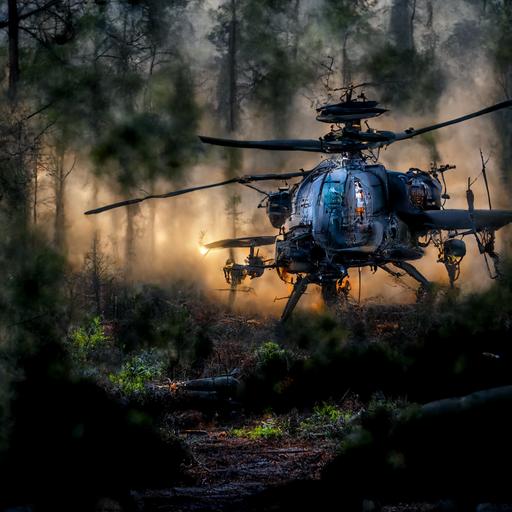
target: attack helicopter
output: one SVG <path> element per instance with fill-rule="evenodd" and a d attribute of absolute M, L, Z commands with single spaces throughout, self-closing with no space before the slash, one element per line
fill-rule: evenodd
<path fill-rule="evenodd" d="M 203 143 L 234 148 L 325 153 L 330 156 L 312 169 L 293 172 L 246 175 L 214 183 L 122 201 L 87 211 L 87 215 L 100 213 L 115 208 L 132 205 L 150 199 L 169 198 L 193 192 L 237 183 L 254 189 L 265 196 L 258 206 L 265 208 L 270 223 L 277 232 L 272 235 L 225 239 L 203 245 L 205 250 L 233 248 L 246 248 L 250 251 L 243 264 L 229 258 L 222 270 L 231 291 L 235 292 L 246 279 L 260 278 L 266 270 L 275 270 L 282 281 L 294 285 L 280 318 L 285 322 L 310 284 L 320 285 L 324 302 L 333 305 L 348 300 L 349 284 L 348 275 L 351 268 L 369 267 L 374 271 L 380 269 L 397 278 L 408 275 L 419 283 L 418 292 L 419 296 L 429 289 L 430 283 L 411 262 L 423 258 L 426 247 L 432 244 L 438 249 L 438 262 L 445 265 L 452 288 L 459 275 L 461 262 L 466 253 L 465 237 L 474 237 L 492 278 L 499 276 L 499 257 L 495 250 L 496 231 L 512 221 L 512 211 L 492 209 L 483 158 L 483 172 L 489 199 L 489 209 L 476 209 L 470 182 L 466 193 L 468 209 L 446 209 L 445 204 L 449 197 L 446 187 L 445 174 L 456 166 L 432 164 L 428 170 L 412 168 L 405 172 L 389 170 L 378 162 L 378 151 L 395 143 L 502 109 L 512 107 L 511 99 L 469 114 L 419 129 L 409 128 L 401 132 L 372 129 L 366 120 L 380 116 L 388 111 L 352 85 L 344 89 L 339 102 L 326 104 L 317 108 L 317 121 L 331 124 L 330 132 L 318 139 L 304 140 L 236 140 L 199 136 Z M 283 181 L 286 185 L 272 191 L 263 191 L 252 184 L 265 181 Z M 258 251 L 261 246 L 274 246 L 275 255 L 272 260 L 264 259 Z"/>

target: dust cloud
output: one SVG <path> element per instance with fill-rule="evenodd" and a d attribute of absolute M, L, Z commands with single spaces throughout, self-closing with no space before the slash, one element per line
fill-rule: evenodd
<path fill-rule="evenodd" d="M 136 254 L 135 281 L 165 283 L 179 281 L 185 286 L 194 286 L 216 301 L 227 301 L 227 294 L 222 268 L 228 256 L 228 250 L 214 250 L 205 255 L 200 252 L 200 244 L 231 237 L 232 220 L 226 212 L 226 189 L 218 188 L 153 202 L 155 214 L 154 241 L 149 232 L 151 206 L 146 202 L 137 207 L 136 226 Z M 94 177 L 88 160 L 81 157 L 76 169 L 69 177 L 67 185 L 67 239 L 69 262 L 78 269 L 90 247 L 93 234 L 99 231 L 103 249 L 120 268 L 123 264 L 123 243 L 127 209 L 122 208 L 94 216 L 83 216 L 86 209 L 121 199 L 107 181 Z M 489 157 L 488 173 L 494 208 L 509 208 L 509 202 L 501 184 L 502 169 L 497 168 L 500 147 L 490 115 L 442 129 L 435 134 L 437 162 L 454 164 L 458 168 L 445 174 L 451 199 L 445 205 L 450 208 L 466 208 L 465 192 L 468 178 L 475 179 L 481 174 L 479 148 Z M 492 103 L 494 85 L 491 67 L 478 55 L 473 56 L 471 69 L 457 67 L 457 57 L 445 50 L 447 42 L 441 38 L 438 45 L 441 58 L 449 71 L 449 79 L 435 110 L 421 115 L 411 115 L 387 105 L 392 111 L 371 123 L 372 127 L 397 130 L 428 125 L 477 110 Z M 243 282 L 252 289 L 237 296 L 237 308 L 278 315 L 284 306 L 284 300 L 275 300 L 289 295 L 290 286 L 280 281 L 274 272 L 268 270 L 262 278 Z M 246 150 L 243 154 L 243 174 L 313 168 L 324 156 L 307 153 L 280 153 Z M 414 298 L 415 282 L 407 279 L 403 285 L 380 270 L 375 274 L 366 268 L 361 271 L 361 300 L 411 302 Z M 239 185 L 229 185 L 241 198 L 237 236 L 278 234 L 268 221 L 263 209 L 255 208 L 263 197 L 255 191 Z M 162 181 L 156 183 L 155 192 L 161 193 L 183 187 L 225 180 L 221 150 L 209 149 L 206 157 L 200 157 L 200 163 L 185 170 L 182 180 L 171 183 Z M 389 169 L 407 171 L 411 166 L 427 170 L 433 159 L 432 150 L 420 139 L 395 144 L 380 153 L 380 162 Z M 293 101 L 294 106 L 288 129 L 291 136 L 314 138 L 323 134 L 327 126 L 316 122 L 310 100 L 299 94 Z M 483 289 L 489 285 L 485 263 L 474 242 L 468 239 L 468 253 L 463 261 L 459 287 L 465 292 Z M 465 5 L 462 13 L 462 2 L 450 2 L 450 6 L 436 5 L 439 10 L 437 17 L 442 25 L 440 34 L 448 34 L 461 15 L 477 20 L 477 12 Z M 437 262 L 437 251 L 429 247 L 424 258 L 414 264 L 429 280 L 447 284 L 445 268 Z M 268 121 L 254 112 L 246 111 L 240 138 L 269 138 Z M 320 308 L 319 290 L 311 287 L 299 306 L 303 308 Z M 473 184 L 477 208 L 488 208 L 482 177 Z M 204 115 L 200 132 L 209 135 L 219 135 L 213 121 Z M 357 298 L 359 294 L 358 270 L 351 269 L 352 296 Z M 504 251 L 510 230 L 504 229 L 498 233 L 498 251 Z M 274 258 L 271 246 L 259 248 L 265 258 Z M 242 262 L 247 253 L 239 248 L 236 252 L 237 261 Z M 278 184 L 267 182 L 260 187 L 270 191 Z M 209 51 L 203 48 L 198 58 L 207 59 Z M 467 62 L 472 56 L 460 55 L 460 62 Z"/>

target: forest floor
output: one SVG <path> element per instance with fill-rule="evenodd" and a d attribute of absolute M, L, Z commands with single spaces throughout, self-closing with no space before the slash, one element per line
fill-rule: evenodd
<path fill-rule="evenodd" d="M 191 454 L 191 460 L 186 468 L 184 480 L 171 488 L 140 491 L 136 495 L 139 509 L 144 511 L 175 512 L 226 512 L 250 509 L 254 498 L 270 490 L 278 488 L 292 482 L 319 480 L 323 469 L 335 456 L 339 449 L 341 439 L 340 432 L 314 431 L 305 436 L 285 434 L 270 438 L 236 435 L 236 429 L 249 430 L 265 421 L 268 415 L 246 416 L 235 407 L 226 417 L 204 416 L 203 411 L 191 409 L 178 413 L 179 436 Z M 275 322 L 262 318 L 248 318 L 243 315 L 222 315 L 216 323 L 218 337 L 215 341 L 214 357 L 209 362 L 208 375 L 227 373 L 230 369 L 242 366 L 254 348 L 275 335 Z M 367 336 L 380 339 L 392 336 L 401 328 L 400 319 L 412 309 L 410 305 L 396 305 L 380 308 L 372 305 L 366 308 L 356 308 L 351 314 L 351 323 L 364 322 Z M 387 507 L 386 512 L 401 511 L 426 512 L 434 509 L 428 504 Z M 349 396 L 343 403 L 343 408 L 356 415 L 362 406 Z M 309 409 L 298 413 L 300 421 L 310 417 L 313 412 Z M 287 421 L 287 414 L 277 417 L 273 415 L 277 422 Z M 239 339 L 245 339 L 247 343 L 240 343 Z"/>
<path fill-rule="evenodd" d="M 229 426 L 211 425 L 198 425 L 198 429 L 191 429 L 182 433 L 181 438 L 190 450 L 193 459 L 186 471 L 188 479 L 180 485 L 168 489 L 148 490 L 137 494 L 138 507 L 144 511 L 173 512 L 233 512 L 243 510 L 253 510 L 254 498 L 268 491 L 292 482 L 318 480 L 325 465 L 333 459 L 339 447 L 339 440 L 323 438 L 317 439 L 301 439 L 287 436 L 277 439 L 262 439 L 254 440 L 236 437 L 229 433 Z M 431 512 L 438 509 L 439 504 L 425 503 L 410 503 L 385 506 L 381 512 Z M 272 503 L 267 504 L 272 509 Z"/>
<path fill-rule="evenodd" d="M 254 440 L 232 436 L 221 425 L 205 429 L 191 430 L 182 434 L 182 438 L 191 451 L 193 460 L 187 470 L 191 482 L 171 489 L 147 491 L 138 496 L 144 510 L 173 511 L 181 512 L 198 511 L 220 511 L 243 510 L 246 501 L 268 489 L 296 480 L 318 479 L 322 468 L 335 455 L 336 443 L 332 440 L 307 440 L 285 437 L 278 439 L 262 439 Z"/>
<path fill-rule="evenodd" d="M 162 314 L 153 302 L 161 306 L 161 297 L 153 290 L 146 290 L 138 300 L 146 307 L 139 307 L 144 333 L 159 333 L 167 316 L 182 314 L 183 345 L 197 347 L 197 352 L 182 350 L 180 363 L 164 374 L 155 361 L 171 360 L 172 350 L 163 348 L 127 353 L 111 350 L 110 331 L 121 339 L 140 325 L 126 320 L 129 329 L 118 320 L 117 330 L 108 325 L 100 332 L 106 348 L 92 353 L 87 360 L 89 370 L 114 398 L 141 408 L 164 439 L 180 439 L 185 449 L 185 465 L 168 457 L 162 459 L 167 466 L 158 466 L 158 474 L 164 477 L 156 488 L 130 487 L 138 511 L 179 512 L 271 512 L 288 510 L 289 502 L 305 505 L 303 497 L 319 496 L 318 511 L 323 510 L 321 496 L 363 496 L 368 489 L 342 489 L 344 479 L 332 479 L 332 470 L 348 449 L 359 450 L 355 433 L 385 432 L 384 438 L 372 437 L 371 453 L 354 478 L 366 485 L 366 472 L 380 455 L 381 444 L 387 446 L 387 432 L 406 408 L 441 398 L 460 396 L 474 390 L 470 383 L 478 377 L 476 390 L 501 384 L 494 377 L 480 383 L 488 373 L 492 376 L 499 370 L 501 348 L 473 342 L 458 345 L 454 337 L 435 335 L 441 299 L 418 304 L 382 304 L 376 301 L 353 306 L 334 315 L 323 312 L 297 314 L 286 327 L 281 326 L 274 318 L 256 314 L 228 313 L 216 304 L 202 304 L 192 300 L 185 310 L 181 303 Z M 464 510 L 434 503 L 397 503 L 378 506 L 370 502 L 359 510 L 389 512 L 428 512 L 436 510 Z M 425 393 L 423 376 L 430 376 L 433 363 L 438 369 L 436 387 L 429 393 Z M 97 330 L 90 328 L 74 338 L 89 340 Z M 131 390 L 145 374 L 155 375 L 136 389 L 140 395 Z M 156 312 L 146 327 L 148 302 Z M 413 496 L 419 500 L 433 497 L 421 490 Z M 180 476 L 167 477 L 173 465 Z M 200 350 L 205 339 L 209 342 L 206 353 Z M 452 392 L 454 378 L 462 383 Z M 381 472 L 387 476 L 388 458 Z M 454 313 L 449 319 L 452 323 L 460 317 Z M 397 441 L 389 436 L 390 447 Z M 150 460 L 159 460 L 157 451 Z"/>

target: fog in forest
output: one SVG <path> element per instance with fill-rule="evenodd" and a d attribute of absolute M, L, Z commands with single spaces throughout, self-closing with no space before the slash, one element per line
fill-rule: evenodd
<path fill-rule="evenodd" d="M 257 181 L 257 189 L 231 184 L 169 198 L 134 202 L 91 216 L 83 213 L 111 203 L 236 179 L 240 176 L 314 169 L 328 154 L 228 148 L 202 144 L 197 135 L 234 139 L 317 139 L 332 128 L 315 120 L 318 106 L 338 102 L 351 87 L 390 111 L 368 121 L 370 129 L 399 131 L 423 128 L 512 99 L 512 0 L 8 0 L 0 5 L 0 511 L 184 510 L 233 511 L 327 510 L 334 501 L 344 510 L 510 510 L 510 476 L 501 469 L 512 459 L 510 408 L 512 404 L 512 272 L 510 224 L 497 232 L 495 257 L 493 222 L 461 233 L 468 245 L 454 289 L 432 243 L 414 264 L 434 285 L 367 269 L 350 269 L 351 299 L 347 302 L 323 266 L 329 255 L 306 245 L 307 256 L 322 272 L 303 274 L 323 283 L 327 308 L 316 285 L 310 287 L 289 316 L 305 282 L 299 282 L 280 321 L 291 288 L 272 271 L 243 283 L 233 303 L 222 269 L 228 257 L 244 264 L 246 249 L 204 251 L 204 244 L 230 238 L 277 234 L 260 205 L 283 182 Z M 493 208 L 508 211 L 491 217 L 509 221 L 511 208 L 512 108 L 501 108 L 486 115 L 394 143 L 364 157 L 397 172 L 451 164 L 457 167 L 445 173 L 449 209 L 466 209 L 468 180 L 478 209 L 489 208 L 481 163 L 485 163 Z M 402 208 L 404 231 L 390 219 L 384 245 L 389 258 L 403 258 L 402 234 L 417 243 L 417 222 L 437 238 L 439 231 Z M 457 253 L 444 246 L 446 268 L 457 268 Z M 273 245 L 260 247 L 260 254 L 273 261 Z M 344 144 L 351 136 L 348 130 L 334 144 Z"/>
<path fill-rule="evenodd" d="M 141 36 L 137 18 L 145 15 L 135 1 L 132 12 L 123 14 L 114 2 L 101 15 L 119 31 L 124 26 L 127 47 L 135 53 L 122 64 L 133 76 L 135 92 L 125 91 L 126 99 L 109 106 L 108 92 L 104 99 L 110 118 L 91 143 L 91 136 L 75 134 L 67 146 L 58 148 L 51 142 L 63 127 L 49 127 L 42 139 L 36 163 L 37 198 L 33 189 L 32 220 L 61 246 L 73 269 L 80 269 L 95 239 L 113 270 L 136 282 L 165 284 L 178 281 L 223 301 L 227 296 L 222 270 L 229 251 L 220 249 L 202 256 L 199 244 L 221 239 L 236 236 L 275 234 L 263 210 L 255 208 L 264 196 L 237 184 L 174 198 L 149 201 L 129 209 L 122 208 L 94 216 L 83 216 L 85 210 L 117 200 L 219 181 L 231 175 L 310 169 L 326 156 L 306 153 L 235 150 L 237 156 L 199 143 L 194 134 L 255 139 L 278 137 L 316 138 L 328 131 L 328 126 L 315 121 L 315 106 L 340 95 L 334 89 L 350 83 L 371 82 L 378 84 L 364 89 L 368 97 L 379 100 L 390 112 L 370 122 L 372 127 L 395 130 L 429 125 L 479 109 L 506 98 L 499 71 L 488 58 L 489 48 L 483 43 L 490 15 L 480 3 L 460 0 L 415 2 L 384 1 L 355 3 L 348 13 L 352 25 L 339 38 L 328 14 L 337 2 L 305 1 L 288 2 L 276 15 L 270 30 L 279 48 L 269 51 L 262 42 L 262 61 L 244 45 L 252 42 L 266 20 L 258 9 L 248 6 L 233 14 L 229 2 L 184 2 L 164 19 L 175 25 L 154 28 L 155 52 L 149 56 L 132 41 Z M 431 162 L 456 164 L 457 169 L 446 174 L 450 198 L 446 207 L 466 208 L 465 192 L 468 178 L 476 179 L 481 170 L 479 148 L 489 160 L 487 165 L 494 207 L 509 207 L 505 178 L 509 172 L 502 152 L 507 140 L 493 114 L 440 130 L 430 137 L 401 142 L 380 152 L 380 162 L 391 170 L 428 169 Z M 182 109 L 178 124 L 172 120 L 153 136 L 141 136 L 130 164 L 123 163 L 124 143 L 109 139 L 108 131 L 133 122 L 137 131 L 137 116 L 158 116 L 162 97 Z M 263 277 L 247 283 L 254 291 L 237 295 L 238 307 L 278 313 L 284 304 L 274 298 L 288 296 L 289 288 L 270 270 Z M 405 302 L 414 300 L 414 287 L 403 285 L 380 271 L 375 275 L 363 268 L 361 298 Z M 469 241 L 459 285 L 464 291 L 484 288 L 490 284 L 483 258 L 479 256 L 475 242 Z M 235 15 L 237 26 L 236 97 L 231 105 L 225 67 L 230 56 L 229 25 Z M 174 144 L 183 145 L 173 170 L 165 170 L 166 161 L 154 163 L 166 142 L 166 128 L 190 131 L 184 136 L 173 134 Z M 417 266 L 431 280 L 447 283 L 444 267 L 436 262 L 436 249 L 430 248 Z M 394 49 L 407 50 L 419 61 L 396 71 L 392 61 Z M 477 208 L 488 207 L 482 176 L 473 184 Z M 304 307 L 320 307 L 317 291 L 311 289 L 302 302 Z M 109 51 L 93 47 L 96 41 L 93 31 L 84 37 L 90 52 Z M 358 269 L 351 269 L 352 296 L 358 297 Z M 498 250 L 505 251 L 509 228 L 498 233 Z M 186 85 L 177 83 L 173 73 L 183 64 Z M 272 247 L 263 247 L 260 252 L 272 259 Z M 119 56 L 106 64 L 117 71 Z M 241 263 L 247 252 L 236 250 L 236 259 Z M 279 63 L 289 74 L 284 78 L 279 76 Z M 61 181 L 61 193 L 57 201 L 56 184 Z M 258 11 L 252 28 L 251 9 Z M 261 188 L 272 190 L 274 184 L 266 182 Z M 278 95 L 269 81 L 283 90 Z M 229 117 L 235 115 L 235 122 L 230 128 Z M 84 62 L 91 56 L 84 52 L 81 56 Z M 237 197 L 234 208 L 227 203 Z"/>

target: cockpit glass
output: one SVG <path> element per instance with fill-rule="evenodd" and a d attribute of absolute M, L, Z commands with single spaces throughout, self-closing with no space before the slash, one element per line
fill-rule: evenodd
<path fill-rule="evenodd" d="M 327 209 L 336 209 L 342 206 L 345 188 L 345 181 L 335 180 L 328 177 L 324 184 L 323 189 L 323 200 L 324 204 Z"/>

